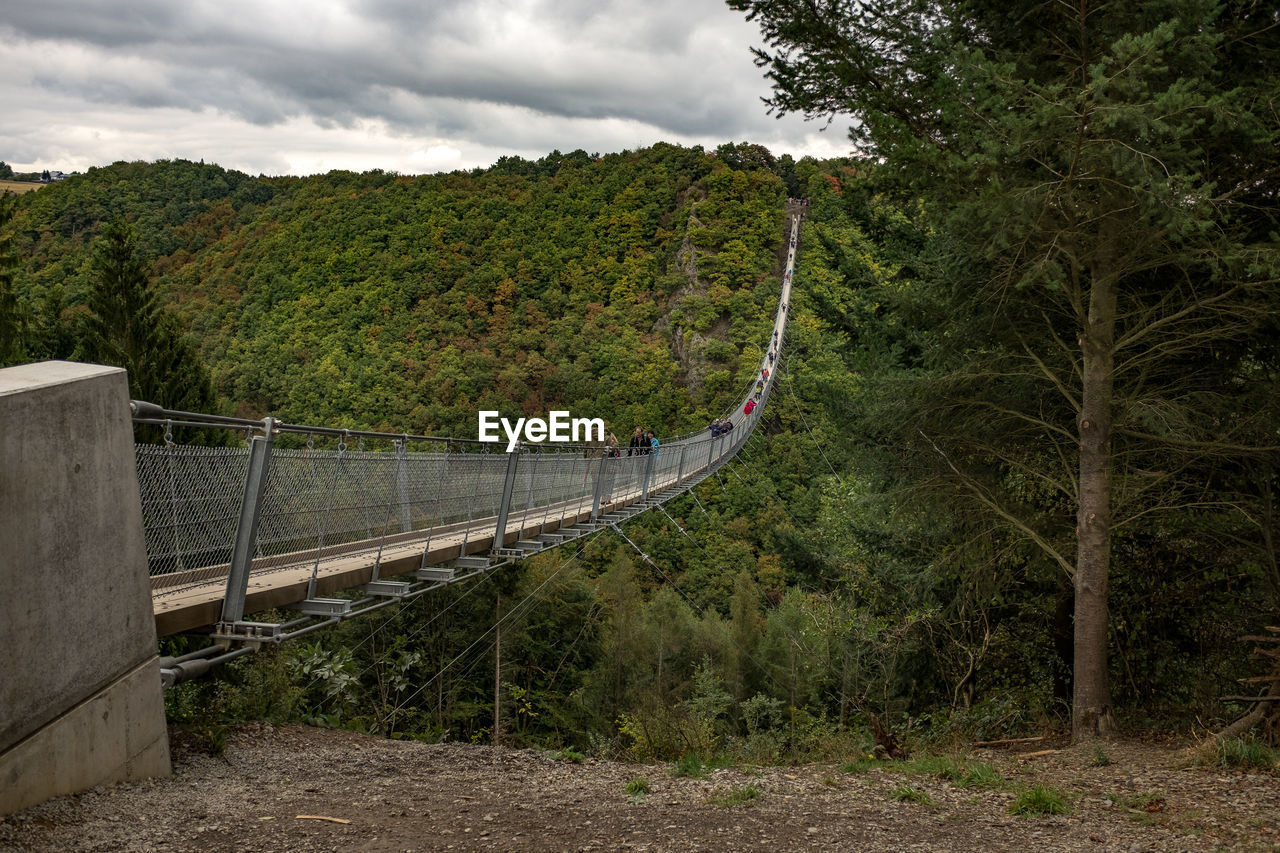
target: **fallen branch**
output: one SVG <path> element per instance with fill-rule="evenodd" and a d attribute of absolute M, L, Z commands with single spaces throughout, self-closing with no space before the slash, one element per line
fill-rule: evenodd
<path fill-rule="evenodd" d="M 980 741 L 973 744 L 974 748 L 988 748 L 1043 741 L 1046 736 L 1035 736 L 1033 737 L 1011 738 L 987 741 Z"/>
<path fill-rule="evenodd" d="M 296 815 L 294 819 L 317 820 L 331 822 L 341 824 L 349 824 L 352 822 L 347 819 L 318 815 Z"/>
<path fill-rule="evenodd" d="M 1021 753 L 1016 756 L 1021 760 L 1026 760 L 1060 753 L 1061 749 L 1047 749 L 1028 753 Z"/>

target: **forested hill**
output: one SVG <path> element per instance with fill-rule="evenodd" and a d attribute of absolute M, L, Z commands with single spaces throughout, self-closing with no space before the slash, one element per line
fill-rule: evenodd
<path fill-rule="evenodd" d="M 555 407 L 669 434 L 706 425 L 752 377 L 779 289 L 787 196 L 810 198 L 793 291 L 787 367 L 758 440 L 697 492 L 628 524 L 626 541 L 606 534 L 467 588 L 366 624 L 357 619 L 308 644 L 226 667 L 218 684 L 171 691 L 171 716 L 323 720 L 383 733 L 484 740 L 498 680 L 499 740 L 621 751 L 643 758 L 725 754 L 761 759 L 848 756 L 888 726 L 904 737 L 992 739 L 1064 723 L 1073 704 L 1079 613 L 1104 617 L 1104 675 L 1122 719 L 1181 727 L 1225 724 L 1239 712 L 1237 678 L 1258 685 L 1259 667 L 1236 639 L 1274 625 L 1280 586 L 1275 529 L 1278 489 L 1276 249 L 1268 244 L 1274 206 L 1248 203 L 1234 247 L 1170 252 L 1128 271 L 1115 339 L 1130 348 L 1114 372 L 1107 607 L 1090 609 L 1074 596 L 1080 529 L 1081 330 L 1087 327 L 1085 278 L 1060 265 L 1017 267 L 1010 228 L 1021 222 L 995 180 L 923 190 L 890 162 L 775 160 L 756 145 L 723 146 L 714 152 L 663 145 L 631 153 L 503 160 L 488 170 L 423 177 L 341 173 L 305 178 L 257 178 L 189 162 L 112 165 L 18 198 L 8 227 L 0 210 L 0 361 L 72 356 L 106 361 L 90 349 L 144 320 L 167 329 L 144 363 L 190 364 L 193 346 L 213 376 L 213 404 L 231 413 L 341 426 L 474 436 L 477 408 L 540 414 Z M 130 228 L 166 310 L 114 311 L 108 276 L 128 267 Z M 504 612 L 500 678 L 482 638 Z M 16 301 L 7 291 L 5 255 L 18 257 Z M 448 621 L 416 621 L 434 607 L 451 612 Z"/>
<path fill-rule="evenodd" d="M 90 249 L 105 223 L 118 217 L 130 223 L 151 266 L 154 289 L 196 339 L 222 407 L 239 415 L 274 414 L 294 421 L 462 436 L 474 435 L 477 408 L 530 415 L 568 406 L 623 426 L 644 424 L 669 431 L 698 426 L 724 410 L 758 361 L 777 291 L 787 180 L 797 181 L 788 157 L 781 165 L 757 146 L 723 146 L 717 153 L 662 144 L 637 152 L 603 156 L 555 152 L 536 162 L 506 157 L 491 169 L 427 176 L 337 172 L 305 178 L 258 178 L 190 161 L 116 163 L 22 198 L 14 222 L 22 269 L 17 290 L 32 309 L 30 356 L 73 356 L 76 320 L 91 286 Z"/>

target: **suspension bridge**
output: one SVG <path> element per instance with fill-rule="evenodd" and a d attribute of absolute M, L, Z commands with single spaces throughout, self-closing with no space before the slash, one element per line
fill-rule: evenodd
<path fill-rule="evenodd" d="M 31 606 L 10 623 L 20 668 L 0 679 L 0 792 L 0 813 L 109 778 L 135 778 L 169 772 L 162 707 L 154 734 L 159 680 L 166 685 L 201 674 L 220 662 L 464 580 L 620 522 L 681 495 L 725 465 L 752 436 L 776 383 L 782 361 L 801 216 L 793 205 L 788 220 L 788 246 L 779 301 L 761 363 L 728 417 L 733 429 L 706 429 L 666 440 L 658 447 L 612 453 L 603 445 L 522 444 L 505 453 L 503 444 L 290 424 L 271 417 L 258 421 L 168 410 L 133 400 L 128 419 L 163 430 L 163 444 L 134 443 L 131 472 L 104 468 L 90 525 L 79 533 L 84 546 L 67 564 L 61 583 L 29 585 Z M 141 584 L 143 605 L 134 612 L 112 600 L 90 601 L 72 631 L 63 631 L 61 610 L 94 566 L 94 549 L 108 550 L 118 538 L 120 551 L 145 554 L 145 583 L 135 567 L 98 584 L 98 594 L 127 599 Z M 44 489 L 14 469 L 22 488 L 7 489 L 15 541 L 31 541 L 31 552 L 49 551 L 30 526 L 56 527 L 57 519 L 34 517 Z M 114 770 L 62 772 L 78 742 L 113 736 L 120 742 L 97 760 Z M 189 632 L 208 634 L 210 645 L 182 657 L 155 659 L 155 638 Z M 245 438 L 240 447 L 173 442 L 174 429 L 183 434 L 231 431 Z M 135 722 L 127 719 L 123 735 L 98 723 L 114 714 L 153 718 L 150 735 L 129 737 Z M 60 643 L 77 661 L 54 674 L 39 669 L 34 659 Z M 81 462 L 47 489 L 60 500 L 79 500 Z M 12 368 L 16 391 L 58 386 L 23 368 Z M 7 442 L 24 413 L 0 409 L 0 442 Z M 140 516 L 141 542 L 132 542 L 134 524 L 112 518 L 120 509 Z M 19 581 L 17 554 L 5 557 L 5 580 Z M 118 485 L 135 474 L 139 507 Z M 245 618 L 266 611 L 292 614 L 277 621 Z M 25 459 L 31 454 L 20 441 L 11 451 Z"/>

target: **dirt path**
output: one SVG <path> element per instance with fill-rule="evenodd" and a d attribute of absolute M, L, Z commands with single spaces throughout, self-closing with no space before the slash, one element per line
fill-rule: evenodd
<path fill-rule="evenodd" d="M 1012 792 L 958 788 L 938 778 L 874 768 L 862 773 L 844 773 L 838 765 L 719 769 L 700 779 L 672 777 L 669 765 L 637 765 L 591 760 L 576 765 L 540 751 L 395 742 L 343 732 L 258 724 L 236 732 L 222 757 L 178 753 L 173 778 L 99 789 L 46 803 L 0 821 L 0 851 L 229 851 L 644 850 L 653 851 L 1008 850 L 1013 851 L 1280 850 L 1280 776 L 1176 768 L 1177 749 L 1131 743 L 1107 747 L 1113 763 L 1101 767 L 1072 750 L 1026 761 L 1000 752 L 978 753 L 1014 785 L 1050 784 L 1068 793 L 1072 811 L 1068 815 L 1024 818 L 1007 814 Z M 932 805 L 895 800 L 894 792 L 908 782 L 932 800 Z M 629 798 L 624 786 L 637 777 L 649 781 L 650 793 Z M 759 794 L 737 805 L 726 804 L 733 793 L 745 800 L 749 789 Z"/>

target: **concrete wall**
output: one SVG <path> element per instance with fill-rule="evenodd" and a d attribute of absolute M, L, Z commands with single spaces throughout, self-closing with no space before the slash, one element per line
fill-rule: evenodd
<path fill-rule="evenodd" d="M 104 783 L 169 774 L 169 759 L 128 402 L 126 375 L 122 369 L 61 361 L 0 369 L 0 651 L 0 815 L 51 797 Z"/>

